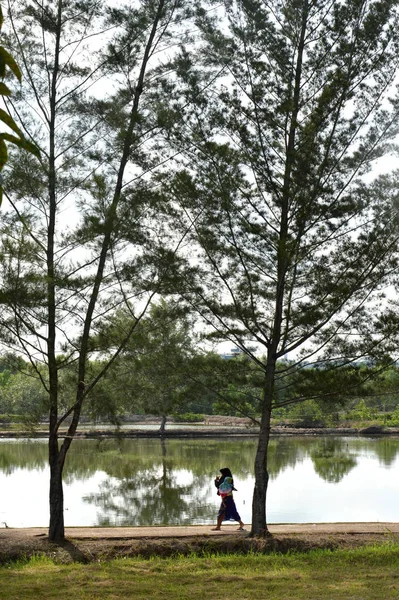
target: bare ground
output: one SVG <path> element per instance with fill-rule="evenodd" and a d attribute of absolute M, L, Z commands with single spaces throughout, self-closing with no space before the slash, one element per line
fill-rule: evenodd
<path fill-rule="evenodd" d="M 66 528 L 66 541 L 59 544 L 48 542 L 46 529 L 42 528 L 14 529 L 6 528 L 0 530 L 0 564 L 5 564 L 11 561 L 26 559 L 34 555 L 46 555 L 58 562 L 87 562 L 124 557 L 141 557 L 185 555 L 192 553 L 204 554 L 215 553 L 279 552 L 284 553 L 290 551 L 307 551 L 318 548 L 336 549 L 341 548 L 354 548 L 371 544 L 382 544 L 388 542 L 399 543 L 399 523 L 372 523 L 342 524 L 270 525 L 270 535 L 262 539 L 250 537 L 250 526 L 246 532 L 238 532 L 235 526 L 225 525 L 220 533 L 211 531 L 211 526 L 175 527 Z"/>

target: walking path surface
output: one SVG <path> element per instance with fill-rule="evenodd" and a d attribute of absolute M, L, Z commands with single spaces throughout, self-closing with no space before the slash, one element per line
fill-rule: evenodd
<path fill-rule="evenodd" d="M 90 539 L 116 539 L 180 538 L 198 536 L 225 536 L 237 533 L 237 524 L 222 525 L 221 531 L 212 531 L 212 525 L 175 526 L 165 527 L 66 527 L 64 535 L 68 538 L 85 540 Z M 269 525 L 269 532 L 277 536 L 281 534 L 321 534 L 325 535 L 342 534 L 374 534 L 399 533 L 399 523 L 378 523 L 328 523 L 306 524 L 281 524 Z M 0 538 L 17 541 L 27 536 L 32 537 L 47 536 L 48 528 L 0 528 Z M 249 524 L 245 528 L 248 533 L 251 528 Z"/>

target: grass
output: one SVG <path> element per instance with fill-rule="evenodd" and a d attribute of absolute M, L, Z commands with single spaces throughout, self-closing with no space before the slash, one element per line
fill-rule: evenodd
<path fill-rule="evenodd" d="M 251 600 L 258 599 L 279 600 L 340 599 L 373 600 L 377 598 L 392 599 L 399 597 L 399 544 L 386 544 L 379 546 L 371 546 L 353 550 L 317 550 L 306 553 L 241 555 L 138 559 L 122 559 L 86 564 L 57 564 L 47 558 L 36 557 L 26 561 L 11 563 L 0 568 L 0 600 L 19 600 L 43 598 L 47 600 L 71 597 L 75 600 L 131 599 L 216 600 Z"/>

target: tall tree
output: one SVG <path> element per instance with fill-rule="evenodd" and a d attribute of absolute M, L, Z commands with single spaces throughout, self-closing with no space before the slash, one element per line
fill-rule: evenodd
<path fill-rule="evenodd" d="M 156 53 L 170 44 L 175 22 L 181 22 L 183 2 L 179 0 L 139 1 L 127 7 L 107 8 L 98 0 L 23 1 L 16 3 L 10 1 L 8 5 L 11 27 L 8 40 L 25 72 L 24 83 L 19 96 L 8 105 L 28 139 L 31 135 L 40 146 L 41 158 L 35 160 L 23 153 L 14 154 L 7 178 L 8 210 L 4 217 L 2 259 L 1 322 L 4 342 L 27 355 L 48 396 L 49 416 L 50 511 L 49 536 L 51 540 L 64 539 L 62 475 L 66 456 L 78 426 L 84 400 L 125 345 L 145 311 L 152 293 L 165 270 L 161 258 L 148 269 L 143 255 L 158 247 L 160 228 L 148 227 L 153 196 L 148 173 L 154 165 L 149 149 L 160 126 L 146 104 L 150 84 L 162 80 L 163 66 Z M 119 346 L 100 372 L 91 378 L 88 366 L 97 327 L 122 302 L 128 307 L 134 317 Z M 75 368 L 74 393 L 65 409 L 60 388 L 60 368 Z M 59 431 L 62 424 L 67 424 L 67 433 L 61 440 Z M 41 362 L 46 365 L 46 376 L 39 366 Z M 136 312 L 131 302 L 134 298 L 138 307 Z"/>
<path fill-rule="evenodd" d="M 186 94 L 183 110 L 177 98 L 171 108 L 180 110 L 169 135 L 177 147 L 185 147 L 185 168 L 167 182 L 176 207 L 173 219 L 180 219 L 182 229 L 189 229 L 197 261 L 182 253 L 187 262 L 181 292 L 219 335 L 243 349 L 263 373 L 263 397 L 259 441 L 256 454 L 252 522 L 252 535 L 267 534 L 266 499 L 268 480 L 267 454 L 272 410 L 285 388 L 289 392 L 292 375 L 309 363 L 328 369 L 346 368 L 356 360 L 387 358 L 397 348 L 398 328 L 395 312 L 383 297 L 383 287 L 391 282 L 397 268 L 398 226 L 398 186 L 397 173 L 370 182 L 366 177 L 374 161 L 390 152 L 390 143 L 398 132 L 399 100 L 393 87 L 398 73 L 399 41 L 398 1 L 277 0 L 273 2 L 250 0 L 224 2 L 202 2 L 198 10 L 198 24 L 202 32 L 201 65 L 189 47 L 180 54 L 178 89 Z M 310 395 L 290 396 L 290 402 L 304 400 Z M 342 395 L 343 389 L 330 389 L 330 397 Z M 250 351 L 255 343 L 265 356 Z M 319 397 L 314 388 L 311 397 Z"/>
<path fill-rule="evenodd" d="M 136 328 L 123 354 L 114 364 L 105 386 L 100 386 L 98 392 L 104 396 L 106 406 L 111 407 L 118 396 L 123 398 L 123 410 L 131 413 L 135 411 L 161 416 L 160 434 L 164 434 L 167 417 L 188 404 L 194 394 L 190 376 L 193 359 L 196 353 L 194 349 L 194 335 L 189 317 L 178 305 L 162 299 L 151 304 L 147 315 Z M 131 327 L 132 317 L 126 310 L 120 310 L 103 328 L 99 337 L 99 345 L 109 352 L 119 346 L 125 335 L 125 331 Z"/>

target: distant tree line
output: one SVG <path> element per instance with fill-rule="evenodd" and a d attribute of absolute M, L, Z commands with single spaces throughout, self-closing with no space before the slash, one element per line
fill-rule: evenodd
<path fill-rule="evenodd" d="M 243 353 L 235 352 L 226 356 L 213 351 L 202 351 L 193 329 L 193 322 L 185 311 L 163 300 L 150 306 L 147 315 L 141 322 L 125 351 L 111 367 L 91 395 L 82 413 L 82 418 L 89 422 L 122 424 L 134 415 L 152 415 L 161 418 L 160 432 L 164 431 L 167 417 L 182 421 L 200 421 L 207 415 L 220 415 L 246 417 L 259 427 L 262 404 L 262 382 L 260 369 Z M 338 367 L 333 381 L 329 368 L 325 371 L 322 364 L 315 367 L 311 365 L 292 375 L 289 389 L 276 387 L 272 424 L 302 427 L 330 427 L 369 422 L 399 427 L 399 367 L 392 365 L 383 369 L 361 363 L 347 368 L 348 373 Z M 48 420 L 48 399 L 36 370 L 20 356 L 9 353 L 0 358 L 0 418 L 3 423 L 20 423 L 25 426 L 34 427 Z M 89 362 L 88 370 L 94 377 L 107 363 L 107 356 L 119 342 L 131 319 L 127 312 L 121 309 L 98 333 L 98 346 L 103 356 Z M 67 409 L 73 392 L 73 370 L 63 369 L 60 381 L 61 405 Z M 283 372 L 290 367 L 289 361 L 282 361 L 277 367 Z M 358 380 L 351 393 L 347 386 L 349 378 L 353 382 Z M 298 396 L 306 393 L 306 400 L 297 400 Z M 43 367 L 41 377 L 47 374 Z"/>

